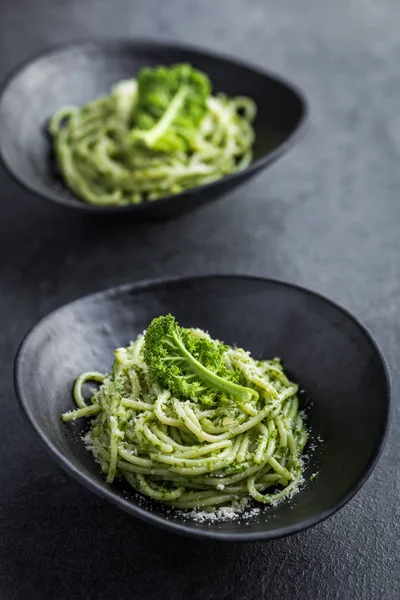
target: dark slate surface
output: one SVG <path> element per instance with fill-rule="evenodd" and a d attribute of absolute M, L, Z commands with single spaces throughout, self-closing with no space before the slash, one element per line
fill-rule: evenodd
<path fill-rule="evenodd" d="M 329 3 L 318 0 L 218 0 L 131 1 L 2 0 L 0 7 L 0 77 L 21 61 L 50 44 L 93 35 L 137 35 L 182 40 L 237 54 L 290 78 L 308 93 L 313 117 L 307 136 L 295 150 L 243 190 L 213 206 L 171 222 L 151 225 L 99 221 L 49 206 L 23 192 L 0 171 L 0 270 L 1 357 L 0 592 L 1 599 L 54 598 L 222 599 L 394 599 L 399 597 L 400 449 L 399 380 L 397 374 L 400 345 L 400 200 L 400 49 L 399 36 L 400 6 L 396 0 L 338 0 Z M 85 491 L 57 468 L 24 422 L 17 407 L 12 384 L 12 359 L 22 336 L 42 315 L 78 296 L 122 282 L 163 275 L 194 274 L 208 271 L 252 273 L 290 280 L 328 295 L 355 313 L 372 331 L 388 357 L 394 380 L 394 414 L 388 442 L 376 472 L 355 499 L 332 519 L 298 536 L 269 543 L 227 545 L 188 540 L 164 533 L 131 519 Z"/>

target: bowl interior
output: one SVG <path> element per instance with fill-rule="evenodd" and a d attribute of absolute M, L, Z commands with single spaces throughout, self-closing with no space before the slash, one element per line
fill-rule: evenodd
<path fill-rule="evenodd" d="M 66 189 L 57 175 L 51 156 L 50 140 L 46 130 L 46 124 L 53 113 L 63 105 L 81 105 L 109 91 L 112 85 L 122 79 L 133 77 L 141 67 L 148 65 L 169 64 L 187 61 L 210 75 L 215 91 L 223 91 L 230 95 L 250 95 L 258 104 L 258 114 L 255 126 L 257 139 L 255 149 L 255 160 L 269 155 L 286 141 L 299 125 L 304 115 L 305 108 L 302 99 L 295 91 L 277 79 L 231 60 L 194 50 L 149 42 L 125 42 L 86 43 L 60 48 L 46 54 L 22 68 L 9 82 L 0 101 L 0 152 L 7 167 L 15 177 L 35 192 L 62 203 L 87 206 Z"/>
<path fill-rule="evenodd" d="M 185 533 L 241 539 L 256 537 L 272 537 L 297 531 L 330 515 L 355 493 L 372 469 L 383 445 L 389 415 L 389 383 L 385 365 L 375 344 L 363 328 L 347 313 L 324 298 L 296 287 L 272 281 L 241 277 L 209 277 L 126 286 L 81 299 L 54 312 L 35 327 L 22 345 L 16 364 L 17 390 L 25 413 L 56 459 L 86 485 L 137 516 Z M 236 344 L 250 350 L 257 357 L 269 358 L 279 356 L 292 377 L 305 391 L 303 398 L 308 407 L 308 425 L 312 436 L 305 452 L 309 455 L 304 488 L 293 499 L 274 508 L 265 507 L 259 515 L 246 520 L 245 524 L 236 521 L 204 523 L 186 519 L 172 509 L 167 513 L 162 505 L 143 500 L 123 484 L 107 485 L 97 465 L 84 447 L 79 435 L 88 426 L 83 420 L 66 425 L 59 420 L 61 413 L 74 407 L 71 392 L 74 379 L 84 370 L 106 371 L 111 367 L 114 348 L 129 343 L 154 317 L 171 311 L 183 325 L 200 327 L 230 344 Z M 317 470 L 321 473 L 313 482 L 308 479 Z"/>

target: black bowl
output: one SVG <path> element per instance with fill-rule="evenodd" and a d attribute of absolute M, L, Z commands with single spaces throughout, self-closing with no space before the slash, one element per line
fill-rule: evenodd
<path fill-rule="evenodd" d="M 90 489 L 131 514 L 155 525 L 183 534 L 235 541 L 275 538 L 300 531 L 330 516 L 347 502 L 364 484 L 377 462 L 385 441 L 390 413 L 390 380 L 385 360 L 370 334 L 347 312 L 322 296 L 295 286 L 270 280 L 235 276 L 204 277 L 155 281 L 123 286 L 89 296 L 66 305 L 45 318 L 27 335 L 20 348 L 15 365 L 15 385 L 22 408 L 29 421 L 50 452 L 63 468 Z M 172 509 L 167 513 L 162 505 L 144 500 L 122 483 L 108 484 L 80 438 L 88 422 L 61 423 L 60 414 L 73 407 L 72 388 L 75 377 L 85 370 L 107 371 L 111 367 L 114 349 L 134 339 L 154 317 L 172 312 L 185 326 L 198 326 L 230 344 L 237 344 L 251 350 L 255 356 L 266 358 L 280 356 L 293 379 L 306 391 L 311 437 L 307 452 L 310 456 L 306 471 L 306 484 L 294 498 L 276 507 L 264 507 L 260 515 L 241 521 L 203 523 L 184 518 Z M 317 470 L 321 474 L 311 482 L 309 477 Z"/>
<path fill-rule="evenodd" d="M 177 214 L 220 197 L 268 166 L 292 145 L 306 114 L 305 101 L 301 94 L 290 85 L 275 77 L 245 63 L 185 46 L 147 41 L 128 41 L 102 42 L 98 41 L 59 47 L 48 51 L 19 68 L 6 82 L 0 100 L 0 155 L 8 171 L 27 188 L 38 195 L 65 206 L 95 213 L 131 212 L 139 217 L 161 217 Z M 170 64 L 186 61 L 210 75 L 215 91 L 224 91 L 230 95 L 248 95 L 257 102 L 258 112 L 255 127 L 257 137 L 254 162 L 245 170 L 204 186 L 150 203 L 120 207 L 94 206 L 80 200 L 67 189 L 58 177 L 51 158 L 51 144 L 45 128 L 50 116 L 60 107 L 67 104 L 81 105 L 110 90 L 111 85 L 122 79 L 132 77 L 145 65 Z"/>

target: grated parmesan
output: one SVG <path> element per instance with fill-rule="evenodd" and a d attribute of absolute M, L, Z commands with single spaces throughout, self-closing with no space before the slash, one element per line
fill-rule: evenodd
<path fill-rule="evenodd" d="M 178 511 L 179 516 L 185 519 L 189 519 L 199 523 L 210 522 L 208 523 L 219 521 L 219 522 L 249 519 L 257 516 L 261 513 L 261 509 L 258 507 L 253 507 L 248 510 L 248 502 L 247 498 L 243 498 L 240 502 L 233 503 L 232 506 L 222 506 L 211 511 L 207 511 L 193 510 L 189 512 L 185 511 Z"/>

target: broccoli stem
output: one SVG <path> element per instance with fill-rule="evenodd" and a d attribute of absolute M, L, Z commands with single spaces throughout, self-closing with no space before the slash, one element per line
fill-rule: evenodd
<path fill-rule="evenodd" d="M 151 130 L 141 131 L 136 130 L 134 133 L 134 139 L 140 139 L 151 149 L 157 141 L 161 138 L 170 127 L 180 110 L 185 100 L 189 90 L 187 86 L 182 86 L 174 96 L 168 107 L 161 118 Z"/>
<path fill-rule="evenodd" d="M 188 367 L 190 370 L 213 387 L 219 390 L 237 397 L 244 401 L 249 401 L 253 398 L 258 401 L 258 394 L 255 390 L 235 384 L 220 377 L 205 367 L 187 350 L 182 342 L 175 332 L 171 332 L 171 335 L 176 345 L 185 359 Z"/>

